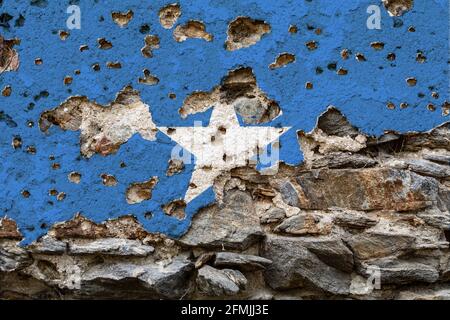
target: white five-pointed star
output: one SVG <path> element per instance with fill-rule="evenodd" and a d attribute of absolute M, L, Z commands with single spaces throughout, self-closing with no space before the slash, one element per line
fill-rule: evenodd
<path fill-rule="evenodd" d="M 221 104 L 217 104 L 213 110 L 208 127 L 195 126 L 193 127 L 177 127 L 173 128 L 163 127 L 158 127 L 158 129 L 196 157 L 195 168 L 187 191 L 184 200 L 188 203 L 212 186 L 215 178 L 219 176 L 222 172 L 227 171 L 240 166 L 245 166 L 248 162 L 251 159 L 268 145 L 273 142 L 290 129 L 289 127 L 284 127 L 280 128 L 270 127 L 249 126 L 241 127 L 233 107 Z"/>

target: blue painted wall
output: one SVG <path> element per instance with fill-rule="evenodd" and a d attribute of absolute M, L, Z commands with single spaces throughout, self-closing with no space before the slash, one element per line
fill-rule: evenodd
<path fill-rule="evenodd" d="M 366 29 L 367 6 L 380 3 L 374 0 L 345 1 L 309 0 L 252 1 L 248 0 L 181 0 L 182 16 L 177 23 L 183 23 L 190 19 L 202 20 L 215 40 L 210 42 L 192 38 L 180 44 L 172 39 L 172 30 L 164 30 L 159 24 L 158 11 L 167 1 L 122 0 L 40 1 L 41 6 L 30 6 L 29 0 L 4 0 L 0 12 L 15 17 L 0 32 L 6 38 L 21 38 L 21 44 L 17 48 L 21 64 L 18 72 L 8 72 L 0 75 L 0 88 L 10 84 L 13 91 L 11 97 L 0 97 L 0 110 L 11 117 L 13 122 L 0 121 L 0 216 L 7 216 L 17 221 L 27 243 L 44 234 L 53 223 L 70 219 L 77 211 L 98 222 L 127 214 L 134 214 L 148 230 L 179 236 L 185 232 L 196 209 L 215 200 L 211 190 L 190 204 L 186 220 L 181 221 L 163 214 L 160 209 L 161 204 L 184 196 L 193 168 L 189 165 L 182 174 L 167 178 L 165 173 L 173 142 L 160 133 L 156 142 L 145 141 L 138 134 L 124 144 L 116 155 L 105 157 L 96 155 L 88 160 L 81 157 L 79 151 L 79 132 L 65 132 L 53 126 L 47 135 L 39 131 L 37 124 L 41 112 L 55 107 L 72 95 L 83 95 L 102 104 L 108 104 L 125 85 L 130 84 L 141 92 L 142 100 L 149 105 L 155 123 L 159 126 L 192 126 L 194 120 L 208 121 L 211 111 L 182 119 L 177 112 L 184 98 L 195 90 L 211 90 L 229 70 L 242 65 L 252 67 L 261 89 L 280 104 L 284 115 L 266 125 L 295 127 L 282 140 L 281 160 L 294 164 L 302 160 L 294 130 L 312 130 L 318 116 L 330 105 L 335 105 L 357 126 L 367 133 L 377 135 L 388 129 L 403 131 L 428 130 L 444 122 L 439 108 L 449 95 L 448 65 L 449 25 L 449 0 L 415 1 L 414 10 L 395 20 L 382 8 L 382 30 Z M 224 49 L 228 23 L 239 15 L 265 20 L 272 25 L 272 32 L 255 45 L 245 49 L 229 52 Z M 133 206 L 126 204 L 125 191 L 130 183 L 147 180 L 152 176 L 160 176 L 151 200 Z M 58 30 L 65 30 L 69 2 L 81 6 L 82 30 L 72 30 L 66 42 L 59 39 Z M 159 35 L 162 48 L 155 50 L 153 59 L 144 58 L 140 51 L 144 43 L 140 28 L 144 23 L 150 26 L 150 34 Z M 267 68 L 281 51 L 296 54 L 297 62 L 273 71 Z M 134 17 L 126 28 L 120 28 L 111 20 L 111 11 L 125 11 L 134 10 Z M 158 86 L 147 86 L 136 83 L 145 67 L 160 79 Z M 360 63 L 354 59 L 342 60 L 339 53 L 344 48 L 363 53 L 368 61 Z M 103 173 L 113 174 L 119 180 L 116 188 L 104 187 L 99 176 Z M 97 39 L 101 37 L 111 40 L 114 47 L 106 51 L 97 49 Z M 349 71 L 348 76 L 340 76 L 326 66 L 334 62 Z M 83 177 L 79 185 L 68 182 L 67 175 L 73 171 L 79 171 Z M 66 192 L 65 201 L 58 201 L 47 193 L 51 189 Z M 23 139 L 23 147 L 14 151 L 10 141 L 17 134 Z M 106 61 L 121 61 L 122 70 L 106 69 Z M 369 46 L 372 41 L 385 42 L 385 50 L 375 51 Z M 316 51 L 306 50 L 305 41 L 315 40 L 320 44 Z M 415 56 L 419 49 L 428 57 L 425 64 L 416 63 Z M 417 87 L 408 87 L 405 82 L 406 77 L 417 77 Z M 15 26 L 14 21 L 21 14 L 26 18 L 23 27 Z M 62 81 L 67 74 L 74 77 L 73 85 L 65 86 Z M 292 23 L 298 26 L 299 33 L 293 36 L 287 30 Z M 27 145 L 34 145 L 38 151 L 34 156 L 26 152 Z M 316 35 L 307 25 L 323 29 L 322 35 Z M 90 66 L 98 62 L 103 69 L 95 73 Z M 431 113 L 426 106 L 431 102 L 437 106 L 437 111 Z M 431 87 L 440 94 L 439 99 L 431 99 Z M 305 90 L 306 81 L 314 82 L 314 90 Z M 392 51 L 398 58 L 392 62 L 385 58 Z M 398 106 L 394 111 L 385 106 L 389 100 Z M 45 62 L 39 67 L 33 63 L 38 56 Z M 80 53 L 79 46 L 88 44 L 91 49 Z M 402 110 L 398 107 L 401 102 L 408 102 L 409 108 Z M 56 161 L 62 168 L 54 171 L 50 165 Z M 32 195 L 26 199 L 20 194 L 25 189 Z M 176 101 L 168 98 L 170 91 L 177 95 Z M 153 218 L 144 218 L 144 213 L 152 211 Z M 415 27 L 416 33 L 406 31 L 410 25 Z M 75 69 L 81 70 L 80 76 L 72 75 Z M 316 75 L 317 66 L 325 71 Z M 26 125 L 30 121 L 35 122 L 33 128 Z M 128 165 L 124 168 L 119 167 L 122 161 Z M 39 94 L 48 91 L 48 97 Z M 54 162 L 48 159 L 54 154 Z"/>

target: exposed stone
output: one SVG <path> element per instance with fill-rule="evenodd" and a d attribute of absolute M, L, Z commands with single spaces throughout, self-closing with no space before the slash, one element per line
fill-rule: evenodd
<path fill-rule="evenodd" d="M 58 255 L 66 253 L 67 249 L 67 243 L 63 241 L 60 241 L 54 238 L 47 235 L 46 235 L 30 245 L 26 248 L 31 252 L 37 254 L 51 254 Z"/>
<path fill-rule="evenodd" d="M 326 264 L 322 261 L 314 254 L 304 247 L 300 238 L 293 238 L 269 236 L 266 241 L 264 247 L 264 256 L 268 258 L 272 259 L 273 263 L 265 270 L 265 280 L 270 287 L 276 290 L 283 290 L 296 288 L 311 287 L 323 290 L 323 291 L 337 295 L 343 295 L 348 294 L 351 282 L 350 275 L 334 268 Z"/>
<path fill-rule="evenodd" d="M 214 264 L 215 267 L 223 268 L 224 267 L 237 268 L 246 271 L 258 270 L 265 269 L 265 267 L 271 264 L 271 260 L 261 257 L 253 255 L 235 253 L 231 252 L 218 252 L 215 259 Z"/>
<path fill-rule="evenodd" d="M 347 212 L 343 212 L 334 218 L 334 223 L 345 228 L 356 229 L 366 229 L 376 225 L 378 223 L 378 219 L 374 219 L 362 214 Z"/>
<path fill-rule="evenodd" d="M 183 161 L 178 159 L 171 159 L 170 158 L 169 163 L 166 173 L 167 176 L 172 176 L 176 174 L 180 173 L 184 170 L 185 166 Z"/>
<path fill-rule="evenodd" d="M 84 272 L 82 276 L 82 287 L 93 287 L 101 293 L 101 288 L 104 286 L 106 290 L 109 285 L 116 283 L 117 285 L 121 283 L 126 286 L 128 281 L 132 280 L 128 288 L 135 290 L 141 290 L 146 293 L 147 297 L 170 299 L 178 299 L 185 295 L 189 288 L 190 283 L 189 279 L 193 268 L 193 264 L 184 257 L 181 256 L 176 258 L 167 265 L 161 265 L 156 263 L 150 264 L 136 264 L 132 262 L 120 262 L 114 261 L 96 265 Z M 86 292 L 91 291 L 86 288 Z"/>
<path fill-rule="evenodd" d="M 384 232 L 379 231 L 377 232 L 367 232 L 351 236 L 346 241 L 357 258 L 363 260 L 403 253 L 412 250 L 413 245 L 415 242 L 415 237 L 409 234 L 405 231 L 404 233 L 400 233 L 396 230 L 387 230 Z"/>
<path fill-rule="evenodd" d="M 299 208 L 304 209 L 325 209 L 333 207 L 366 211 L 375 210 L 384 210 L 407 211 L 424 209 L 437 202 L 438 183 L 435 179 L 421 176 L 409 171 L 379 168 L 375 169 L 357 170 L 346 169 L 340 170 L 330 170 L 326 169 L 300 174 L 295 181 L 300 185 Z"/>
<path fill-rule="evenodd" d="M 126 193 L 126 199 L 129 204 L 135 204 L 143 202 L 143 201 L 150 200 L 152 196 L 152 191 L 158 181 L 158 177 L 152 177 L 150 180 L 138 183 L 138 182 L 132 184 L 127 188 Z"/>
<path fill-rule="evenodd" d="M 180 220 L 182 220 L 185 218 L 185 214 L 186 202 L 183 200 L 175 200 L 163 205 L 163 207 L 162 208 L 165 214 L 175 217 Z"/>
<path fill-rule="evenodd" d="M 385 260 L 371 261 L 367 263 L 362 263 L 364 270 L 369 270 L 368 272 L 364 271 L 366 276 L 370 277 L 371 273 L 370 270 L 374 270 L 374 266 L 379 271 L 381 277 L 380 281 L 383 285 L 392 284 L 404 284 L 420 282 L 433 283 L 439 279 L 439 271 L 431 265 L 416 262 L 396 260 L 384 259 Z"/>
<path fill-rule="evenodd" d="M 300 205 L 299 198 L 299 196 L 294 186 L 293 186 L 291 182 L 287 181 L 281 185 L 280 188 L 280 192 L 283 200 L 286 204 L 290 206 L 297 207 Z"/>
<path fill-rule="evenodd" d="M 237 284 L 240 289 L 241 290 L 245 290 L 247 287 L 248 280 L 247 279 L 242 272 L 232 269 L 222 269 L 221 271 L 226 274 L 228 278 L 232 281 Z"/>
<path fill-rule="evenodd" d="M 279 115 L 281 110 L 277 102 L 268 98 L 264 92 L 257 86 L 256 79 L 251 68 L 244 67 L 229 72 L 227 76 L 222 81 L 220 85 L 215 87 L 209 92 L 195 92 L 186 98 L 179 112 L 183 118 L 191 114 L 205 111 L 217 104 L 225 104 L 236 111 L 243 119 L 245 123 L 250 124 L 264 123 L 271 121 Z"/>
<path fill-rule="evenodd" d="M 75 242 L 69 244 L 69 254 L 77 255 L 80 254 L 102 254 L 106 255 L 127 256 L 137 256 L 144 257 L 154 252 L 154 248 L 149 245 L 143 245 L 140 241 L 134 240 L 120 239 L 110 238 L 106 238 L 83 243 Z"/>
<path fill-rule="evenodd" d="M 19 56 L 17 52 L 13 47 L 21 42 L 17 39 L 7 40 L 0 36 L 0 74 L 4 72 L 13 71 L 17 71 L 19 67 Z"/>
<path fill-rule="evenodd" d="M 170 29 L 174 26 L 178 19 L 181 15 L 181 9 L 179 4 L 170 4 L 160 9 L 159 14 L 160 24 L 161 22 L 162 27 L 166 29 Z"/>
<path fill-rule="evenodd" d="M 261 215 L 260 222 L 263 224 L 267 224 L 280 222 L 282 220 L 286 217 L 286 211 L 280 208 L 275 207 L 266 211 L 262 217 Z"/>
<path fill-rule="evenodd" d="M 0 219 L 0 239 L 4 239 L 21 240 L 22 236 L 18 229 L 17 225 L 15 221 L 7 218 L 6 217 Z"/>
<path fill-rule="evenodd" d="M 423 156 L 424 158 L 424 159 L 437 163 L 450 166 L 450 155 L 429 154 L 428 154 L 427 154 Z"/>
<path fill-rule="evenodd" d="M 184 25 L 179 25 L 175 28 L 173 33 L 174 39 L 178 42 L 183 42 L 190 38 L 194 38 L 201 39 L 208 41 L 212 41 L 213 37 L 211 33 L 206 32 L 206 27 L 202 22 L 194 20 L 190 20 Z"/>
<path fill-rule="evenodd" d="M 411 170 L 417 173 L 438 178 L 450 178 L 450 168 L 434 163 L 430 161 L 419 159 L 409 159 L 405 161 L 408 165 Z"/>
<path fill-rule="evenodd" d="M 301 236 L 302 235 L 325 235 L 330 233 L 332 226 L 330 223 L 326 223 L 322 224 L 320 218 L 312 214 L 302 214 L 295 215 L 284 220 L 282 223 L 275 227 L 274 232 L 283 233 Z"/>
<path fill-rule="evenodd" d="M 241 283 L 240 279 L 233 279 L 237 281 L 235 283 L 225 271 L 219 270 L 207 265 L 206 265 L 199 269 L 197 279 L 196 278 L 198 291 L 202 294 L 210 296 L 216 296 L 233 295 L 237 294 L 240 290 L 238 283 Z"/>
<path fill-rule="evenodd" d="M 12 272 L 12 271 L 24 268 L 32 262 L 27 251 L 25 249 L 15 245 L 1 243 L 0 248 L 0 271 L 5 272 Z"/>
<path fill-rule="evenodd" d="M 260 41 L 263 36 L 271 31 L 271 26 L 267 23 L 261 20 L 255 20 L 248 17 L 238 17 L 230 23 L 228 27 L 227 35 L 228 35 L 225 45 L 227 50 L 232 51 L 252 46 L 253 45 Z"/>
<path fill-rule="evenodd" d="M 426 211 L 422 213 L 418 213 L 417 215 L 420 219 L 424 220 L 427 224 L 436 228 L 444 230 L 450 230 L 450 212 L 447 211 L 443 212 L 439 210 L 429 210 L 431 211 Z"/>
<path fill-rule="evenodd" d="M 129 21 L 130 22 L 134 15 L 134 12 L 131 10 L 126 11 L 128 12 L 112 12 L 112 18 L 114 22 L 122 28 L 128 25 Z"/>
<path fill-rule="evenodd" d="M 241 191 L 230 191 L 225 198 L 225 205 L 222 209 L 215 206 L 200 210 L 194 217 L 189 231 L 180 239 L 180 243 L 190 246 L 212 248 L 210 247 L 244 249 L 263 238 L 263 233 L 250 196 L 246 193 Z"/>
<path fill-rule="evenodd" d="M 106 106 L 99 105 L 94 102 L 89 101 L 86 97 L 71 97 L 59 106 L 52 110 L 42 112 L 39 122 L 40 129 L 45 132 L 53 125 L 58 125 L 61 129 L 75 131 L 80 130 L 80 146 L 81 152 L 84 156 L 89 157 L 96 153 L 106 156 L 115 153 L 123 143 L 127 142 L 134 134 L 139 133 L 144 139 L 152 141 L 155 140 L 157 130 L 149 111 L 149 106 L 143 103 L 139 96 L 139 92 L 134 90 L 129 85 L 117 94 L 117 96 L 114 102 Z"/>
<path fill-rule="evenodd" d="M 396 298 L 399 300 L 450 300 L 450 289 L 444 286 L 441 288 L 435 288 L 437 289 L 429 288 L 413 288 L 409 290 L 401 291 Z"/>
<path fill-rule="evenodd" d="M 386 8 L 391 16 L 401 16 L 406 12 L 411 10 L 413 6 L 414 0 L 382 0 L 385 8 Z"/>
<path fill-rule="evenodd" d="M 312 160 L 311 163 L 311 168 L 315 169 L 322 168 L 336 169 L 351 168 L 370 168 L 376 166 L 378 163 L 378 161 L 364 155 L 350 153 L 338 152 L 333 152 L 325 155 Z"/>

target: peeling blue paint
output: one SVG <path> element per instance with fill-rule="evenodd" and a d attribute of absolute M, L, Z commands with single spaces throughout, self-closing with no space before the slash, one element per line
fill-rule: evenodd
<path fill-rule="evenodd" d="M 179 175 L 166 178 L 165 173 L 173 142 L 159 132 L 156 142 L 147 141 L 136 135 L 120 148 L 117 154 L 105 158 L 97 155 L 88 160 L 81 157 L 79 151 L 79 132 L 64 132 L 55 126 L 46 134 L 40 132 L 37 123 L 41 112 L 55 107 L 72 95 L 83 95 L 102 104 L 108 104 L 125 85 L 130 84 L 140 91 L 142 100 L 149 105 L 155 123 L 159 126 L 192 126 L 196 119 L 208 123 L 210 111 L 183 119 L 177 113 L 184 98 L 195 90 L 209 90 L 218 84 L 228 71 L 242 65 L 252 67 L 260 88 L 281 106 L 284 115 L 265 125 L 294 127 L 281 140 L 281 160 L 294 165 L 302 160 L 295 134 L 296 130 L 312 130 L 318 117 L 330 104 L 338 107 L 352 123 L 367 133 L 377 135 L 389 128 L 403 132 L 428 130 L 446 121 L 439 110 L 449 95 L 448 61 L 449 45 L 449 0 L 416 1 L 413 10 L 394 20 L 382 9 L 382 30 L 367 30 L 367 6 L 380 2 L 372 0 L 348 1 L 315 0 L 305 1 L 264 1 L 238 0 L 181 1 L 182 15 L 177 23 L 182 24 L 191 19 L 203 21 L 215 40 L 210 42 L 192 38 L 179 44 L 172 39 L 172 30 L 164 30 L 159 24 L 158 10 L 169 2 L 158 0 L 38 1 L 37 5 L 30 6 L 30 0 L 5 0 L 0 8 L 0 13 L 7 13 L 14 17 L 0 33 L 7 39 L 17 37 L 22 43 L 15 47 L 20 57 L 19 72 L 8 72 L 0 75 L 0 87 L 12 85 L 11 97 L 0 97 L 0 109 L 11 118 L 0 122 L 0 214 L 16 220 L 28 243 L 43 234 L 56 222 L 68 220 L 78 211 L 97 222 L 132 213 L 149 231 L 160 232 L 176 237 L 186 232 L 196 210 L 215 199 L 211 190 L 195 200 L 187 209 L 187 219 L 180 221 L 161 212 L 161 204 L 183 197 L 192 172 L 192 165 Z M 224 50 L 228 22 L 241 15 L 268 21 L 273 30 L 254 46 L 231 52 Z M 130 206 L 125 199 L 125 190 L 130 183 L 146 180 L 153 176 L 160 176 L 151 200 Z M 71 30 L 66 42 L 59 39 L 58 30 L 66 30 L 66 10 L 69 4 L 79 4 L 82 16 L 81 30 Z M 144 34 L 140 33 L 140 27 L 145 24 L 150 25 L 150 33 L 160 36 L 161 46 L 151 59 L 143 57 L 140 51 L 144 44 Z M 282 51 L 296 54 L 296 62 L 278 70 L 269 70 L 268 66 Z M 111 20 L 111 11 L 125 11 L 134 10 L 134 17 L 126 28 L 120 28 Z M 160 79 L 160 84 L 150 87 L 136 83 L 145 67 Z M 368 61 L 360 63 L 353 58 L 342 60 L 339 53 L 344 48 L 363 53 Z M 113 174 L 119 181 L 118 187 L 108 188 L 101 184 L 101 173 Z M 113 49 L 104 51 L 97 48 L 97 39 L 102 37 L 113 43 Z M 340 76 L 326 67 L 333 62 L 349 71 L 348 75 Z M 68 182 L 67 175 L 73 171 L 79 171 L 83 177 L 79 185 Z M 47 193 L 51 189 L 66 192 L 65 201 L 58 201 Z M 15 150 L 11 147 L 11 139 L 17 134 L 23 139 L 23 148 Z M 414 60 L 419 49 L 428 57 L 426 63 L 420 64 Z M 319 48 L 309 52 L 304 43 L 310 40 L 318 41 Z M 375 51 L 369 45 L 375 41 L 385 42 L 385 50 Z M 107 61 L 120 61 L 123 69 L 107 69 Z M 408 77 L 417 77 L 418 85 L 409 88 L 404 80 Z M 71 86 L 65 86 L 62 79 L 71 74 L 74 80 Z M 298 25 L 298 34 L 289 34 L 288 29 L 291 24 Z M 28 145 L 36 146 L 37 152 L 34 156 L 25 151 Z M 322 35 L 316 35 L 307 25 L 323 29 Z M 431 113 L 426 107 L 432 101 L 439 109 Z M 93 72 L 91 65 L 98 62 L 102 68 L 100 72 Z M 12 23 L 21 15 L 26 18 L 23 25 Z M 385 58 L 391 51 L 398 57 L 394 62 Z M 389 100 L 397 106 L 394 111 L 385 107 Z M 54 162 L 61 163 L 61 169 L 53 170 L 50 165 Z M 305 90 L 307 80 L 314 84 L 314 90 Z M 431 91 L 439 91 L 439 99 L 431 99 Z M 80 53 L 79 46 L 89 44 L 89 50 Z M 401 102 L 407 102 L 410 107 L 402 110 L 398 107 Z M 21 197 L 22 190 L 30 191 L 30 198 Z M 44 65 L 36 66 L 34 60 L 41 57 Z M 143 213 L 153 211 L 153 218 L 147 219 Z M 176 101 L 168 98 L 170 91 L 177 95 Z M 414 26 L 417 32 L 408 32 L 408 26 Z M 322 68 L 324 73 L 316 74 L 316 67 Z M 72 75 L 75 69 L 82 71 L 80 75 Z M 36 123 L 32 128 L 27 125 L 29 121 Z M 126 168 L 119 167 L 122 161 L 126 163 Z M 39 94 L 47 90 L 48 97 Z M 54 154 L 54 161 L 48 159 Z"/>

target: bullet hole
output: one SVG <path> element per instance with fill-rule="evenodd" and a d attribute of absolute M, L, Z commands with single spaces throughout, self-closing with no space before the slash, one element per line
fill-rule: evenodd
<path fill-rule="evenodd" d="M 171 202 L 162 206 L 162 210 L 163 210 L 165 214 L 176 218 L 182 221 L 185 217 L 185 213 L 186 203 L 184 200 L 175 200 Z"/>
<path fill-rule="evenodd" d="M 60 30 L 59 32 L 59 36 L 62 41 L 64 41 L 69 37 L 70 33 L 68 31 Z"/>
<path fill-rule="evenodd" d="M 34 127 L 34 122 L 30 120 L 28 121 L 27 122 L 27 127 L 31 128 Z"/>
<path fill-rule="evenodd" d="M 81 181 L 81 173 L 74 171 L 73 171 L 66 177 L 68 178 L 70 182 L 77 184 L 79 184 Z"/>
<path fill-rule="evenodd" d="M 106 174 L 101 174 L 101 177 L 103 185 L 110 187 L 116 186 L 118 183 L 117 179 L 112 175 Z"/>
<path fill-rule="evenodd" d="M 222 160 L 225 162 L 227 162 L 227 155 L 225 154 L 223 154 Z"/>
<path fill-rule="evenodd" d="M 142 34 L 148 34 L 146 33 L 150 32 L 150 26 L 148 24 L 144 24 L 140 26 L 139 31 Z"/>
<path fill-rule="evenodd" d="M 317 28 L 315 31 L 316 36 L 317 35 L 321 35 L 322 33 L 322 29 L 321 28 Z"/>
<path fill-rule="evenodd" d="M 25 22 L 25 18 L 21 13 L 18 18 L 15 21 L 15 27 L 19 28 L 24 26 Z"/>
<path fill-rule="evenodd" d="M 149 220 L 149 219 L 153 218 L 153 213 L 151 212 L 145 212 L 144 214 L 144 218 Z"/>
<path fill-rule="evenodd" d="M 312 25 L 308 24 L 306 24 L 306 29 L 309 31 L 311 31 L 315 29 L 316 28 Z"/>
<path fill-rule="evenodd" d="M 79 48 L 80 52 L 83 52 L 89 50 L 89 46 L 87 45 L 81 45 Z"/>
<path fill-rule="evenodd" d="M 53 155 L 50 155 L 49 158 L 50 161 L 53 161 L 57 158 Z"/>
<path fill-rule="evenodd" d="M 348 70 L 343 68 L 339 68 L 337 71 L 337 75 L 344 76 L 348 74 Z"/>
<path fill-rule="evenodd" d="M 57 201 L 62 201 L 66 198 L 66 194 L 64 192 L 60 192 L 57 196 L 57 198 L 56 196 Z"/>
<path fill-rule="evenodd" d="M 408 26 L 408 31 L 412 33 L 416 32 L 416 30 L 414 26 L 410 26 L 409 28 Z"/>
<path fill-rule="evenodd" d="M 128 24 L 134 16 L 134 12 L 131 10 L 126 11 L 128 12 L 112 12 L 111 16 L 112 16 L 113 21 L 122 28 L 128 25 Z"/>
<path fill-rule="evenodd" d="M 138 81 L 139 83 L 149 85 L 155 85 L 159 83 L 159 79 L 155 76 L 151 74 L 151 73 L 148 69 L 144 69 L 143 71 L 144 77 L 139 78 Z"/>
<path fill-rule="evenodd" d="M 17 127 L 17 123 L 14 121 L 12 117 L 2 111 L 0 111 L 0 123 L 3 122 L 10 128 Z"/>
<path fill-rule="evenodd" d="M 121 69 L 122 67 L 121 63 L 118 61 L 113 62 L 109 61 L 111 62 L 107 62 L 106 66 L 108 67 L 106 68 L 113 69 Z"/>
<path fill-rule="evenodd" d="M 335 62 L 331 62 L 333 63 L 329 63 L 327 66 L 328 70 L 332 71 L 336 71 L 337 69 L 337 63 Z"/>
<path fill-rule="evenodd" d="M 45 90 L 43 91 L 42 91 L 37 95 L 33 97 L 34 101 L 38 101 L 42 98 L 47 98 L 49 96 L 49 92 Z"/>
<path fill-rule="evenodd" d="M 225 44 L 226 50 L 231 51 L 237 50 L 248 47 L 254 45 L 261 40 L 263 36 L 271 32 L 271 26 L 264 21 L 260 20 L 255 20 L 248 17 L 237 17 L 235 20 L 231 21 L 228 27 L 227 35 L 227 39 Z"/>
<path fill-rule="evenodd" d="M 59 170 L 61 167 L 62 166 L 58 163 L 53 163 L 51 166 L 53 170 Z"/>
<path fill-rule="evenodd" d="M 394 18 L 393 21 L 393 27 L 395 28 L 399 28 L 403 26 L 404 25 L 403 21 L 399 18 Z"/>
<path fill-rule="evenodd" d="M 28 154 L 35 155 L 37 151 L 36 147 L 34 146 L 27 146 L 26 151 Z"/>
<path fill-rule="evenodd" d="M 272 70 L 286 66 L 288 64 L 295 62 L 295 55 L 288 53 L 282 53 L 276 58 L 275 62 L 271 63 L 268 67 Z"/>
<path fill-rule="evenodd" d="M 394 103 L 390 102 L 387 103 L 387 108 L 390 110 L 394 110 L 396 107 Z"/>
<path fill-rule="evenodd" d="M 408 86 L 412 87 L 417 85 L 417 79 L 413 77 L 410 77 L 406 79 L 406 81 L 408 85 Z"/>
<path fill-rule="evenodd" d="M 112 43 L 104 38 L 99 38 L 97 41 L 99 45 L 99 49 L 106 50 L 111 49 L 113 47 Z"/>
<path fill-rule="evenodd" d="M 202 39 L 209 42 L 213 40 L 213 35 L 207 32 L 204 23 L 200 21 L 194 20 L 190 20 L 184 25 L 178 25 L 174 30 L 173 35 L 174 39 L 178 42 L 183 42 L 190 38 L 195 39 Z"/>
<path fill-rule="evenodd" d="M 305 44 L 308 49 L 308 50 L 312 51 L 317 49 L 318 47 L 318 43 L 315 41 L 309 41 L 305 43 Z"/>
<path fill-rule="evenodd" d="M 176 98 L 176 94 L 174 93 L 169 93 L 168 96 L 171 100 L 175 100 Z"/>
<path fill-rule="evenodd" d="M 23 190 L 21 193 L 21 194 L 24 198 L 28 198 L 32 195 L 31 194 L 28 190 Z"/>
<path fill-rule="evenodd" d="M 38 7 L 43 8 L 47 7 L 48 3 L 48 1 L 46 0 L 31 0 L 30 3 L 31 6 L 35 6 Z"/>
<path fill-rule="evenodd" d="M 2 95 L 5 97 L 9 97 L 11 95 L 12 91 L 12 89 L 10 85 L 7 85 L 7 87 L 6 85 L 2 91 Z"/>
<path fill-rule="evenodd" d="M 379 51 L 384 49 L 385 44 L 382 42 L 372 42 L 371 45 L 371 47 L 375 50 Z"/>
<path fill-rule="evenodd" d="M 158 182 L 158 178 L 153 176 L 150 180 L 143 182 L 130 184 L 126 191 L 126 199 L 129 204 L 135 204 L 140 203 L 147 200 L 150 200 L 152 196 L 152 191 L 155 186 Z"/>
<path fill-rule="evenodd" d="M 104 16 L 100 16 L 99 18 L 99 22 L 103 22 L 105 20 Z"/>
<path fill-rule="evenodd" d="M 387 56 L 387 60 L 391 61 L 395 61 L 396 59 L 396 54 L 394 53 L 389 53 Z"/>
<path fill-rule="evenodd" d="M 7 30 L 11 29 L 10 28 L 9 20 L 10 22 L 14 16 L 9 15 L 11 14 L 6 13 L 2 13 L 0 16 L 0 26 Z"/>
<path fill-rule="evenodd" d="M 419 94 L 418 92 L 418 97 L 421 98 L 425 98 L 425 94 L 420 92 Z"/>
<path fill-rule="evenodd" d="M 227 129 L 223 126 L 219 126 L 218 130 L 219 130 L 220 133 L 224 135 L 225 133 L 226 135 Z"/>
<path fill-rule="evenodd" d="M 312 90 L 313 88 L 313 83 L 309 82 L 306 82 L 305 87 L 307 90 Z"/>
<path fill-rule="evenodd" d="M 159 10 L 159 18 L 161 26 L 166 29 L 170 29 L 174 26 L 178 19 L 181 15 L 181 9 L 179 4 L 169 4 Z"/>
<path fill-rule="evenodd" d="M 416 57 L 416 61 L 420 63 L 422 63 L 426 62 L 426 58 L 427 59 L 425 55 L 424 55 L 422 51 L 417 51 Z"/>
<path fill-rule="evenodd" d="M 409 104 L 405 102 L 404 102 L 400 104 L 400 108 L 403 109 L 404 109 L 408 108 Z"/>
<path fill-rule="evenodd" d="M 170 159 L 168 165 L 168 167 L 166 171 L 166 175 L 169 176 L 173 176 L 173 175 L 181 173 L 184 170 L 185 166 L 183 161 L 179 159 Z"/>
<path fill-rule="evenodd" d="M 70 76 L 66 76 L 64 79 L 64 85 L 68 85 L 72 84 L 73 80 L 74 79 Z"/>
<path fill-rule="evenodd" d="M 28 106 L 27 105 L 27 110 L 31 111 L 32 110 L 34 109 L 35 105 L 34 103 L 30 102 Z"/>
<path fill-rule="evenodd" d="M 43 223 L 40 225 L 41 230 L 42 229 L 47 229 L 47 224 Z"/>
<path fill-rule="evenodd" d="M 158 36 L 154 35 L 147 35 L 144 40 L 145 44 L 143 48 L 141 50 L 142 55 L 147 58 L 152 58 L 153 56 L 153 50 L 161 48 L 160 47 L 160 40 Z"/>
<path fill-rule="evenodd" d="M 126 163 L 122 161 L 120 164 L 120 168 L 126 168 L 127 167 Z"/>
<path fill-rule="evenodd" d="M 22 147 L 22 140 L 20 136 L 14 136 L 12 140 L 11 144 L 14 149 L 18 149 Z"/>
<path fill-rule="evenodd" d="M 290 34 L 291 33 L 292 34 L 296 34 L 298 31 L 298 27 L 295 25 L 290 25 L 288 30 Z"/>
<path fill-rule="evenodd" d="M 439 99 L 439 93 L 434 91 L 434 92 L 431 93 L 431 97 L 435 99 Z"/>
<path fill-rule="evenodd" d="M 344 60 L 350 59 L 349 58 L 351 54 L 351 51 L 347 49 L 343 49 L 340 54 L 341 54 L 341 58 Z"/>
<path fill-rule="evenodd" d="M 316 67 L 315 71 L 317 75 L 319 75 L 323 73 L 323 69 L 320 67 Z"/>
<path fill-rule="evenodd" d="M 434 104 L 430 103 L 429 104 L 428 102 L 427 107 L 428 110 L 433 112 L 436 111 L 436 106 Z"/>
<path fill-rule="evenodd" d="M 100 71 L 101 68 L 100 67 L 99 63 L 96 63 L 92 65 L 92 69 L 97 72 Z"/>
<path fill-rule="evenodd" d="M 356 53 L 355 57 L 357 61 L 362 62 L 367 61 L 365 57 L 362 53 Z"/>
<path fill-rule="evenodd" d="M 174 133 L 175 131 L 176 133 L 176 129 L 174 128 L 168 128 L 167 130 L 167 134 L 170 135 Z"/>
<path fill-rule="evenodd" d="M 49 191 L 49 195 L 52 196 L 57 196 L 58 195 L 58 191 L 55 189 L 50 189 Z"/>
<path fill-rule="evenodd" d="M 35 65 L 42 65 L 43 64 L 43 60 L 40 58 L 36 58 L 35 61 Z"/>
<path fill-rule="evenodd" d="M 76 75 L 80 75 L 81 73 L 82 72 L 78 69 L 76 70 L 74 70 L 74 74 Z"/>

